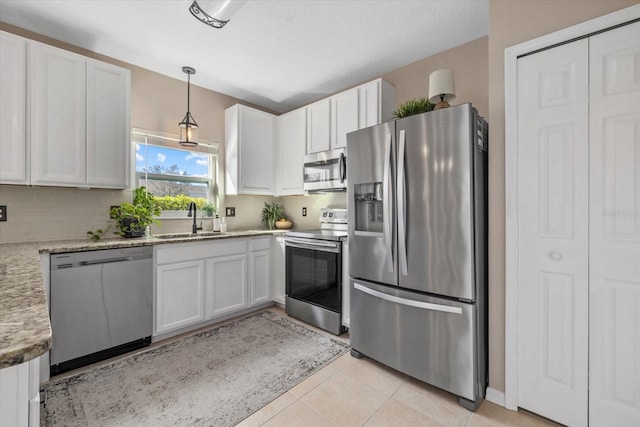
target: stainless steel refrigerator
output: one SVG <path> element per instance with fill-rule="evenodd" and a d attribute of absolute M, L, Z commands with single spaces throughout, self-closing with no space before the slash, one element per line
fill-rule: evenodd
<path fill-rule="evenodd" d="M 487 382 L 487 124 L 469 103 L 384 123 L 347 134 L 350 302 L 350 337 L 353 355 L 357 357 L 364 355 L 418 379 L 458 395 L 463 406 L 475 410 L 484 398 Z"/>

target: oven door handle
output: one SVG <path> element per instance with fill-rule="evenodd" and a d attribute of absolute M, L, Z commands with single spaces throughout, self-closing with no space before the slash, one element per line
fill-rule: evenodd
<path fill-rule="evenodd" d="M 340 252 L 339 242 L 314 241 L 312 242 L 307 240 L 292 238 L 285 238 L 285 244 L 286 246 L 329 252 L 333 252 L 337 253 Z"/>

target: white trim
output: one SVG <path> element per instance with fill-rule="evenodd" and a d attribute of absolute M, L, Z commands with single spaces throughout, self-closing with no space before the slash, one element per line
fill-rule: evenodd
<path fill-rule="evenodd" d="M 507 409 L 518 410 L 518 339 L 517 335 L 518 323 L 518 208 L 517 198 L 518 156 L 517 137 L 518 133 L 517 122 L 518 113 L 517 84 L 517 60 L 518 56 L 555 45 L 640 18 L 640 5 L 635 5 L 541 37 L 505 49 L 504 63 L 505 79 L 505 207 L 506 211 L 505 272 L 505 382 L 504 405 Z M 489 389 L 487 389 L 487 400 L 494 401 L 489 398 Z M 492 393 L 492 398 L 496 398 Z"/>
<path fill-rule="evenodd" d="M 504 392 L 498 390 L 491 387 L 487 387 L 486 392 L 485 399 L 497 405 L 504 407 L 505 405 L 505 396 Z"/>

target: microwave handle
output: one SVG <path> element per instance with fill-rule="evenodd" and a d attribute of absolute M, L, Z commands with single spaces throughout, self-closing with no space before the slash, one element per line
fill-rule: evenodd
<path fill-rule="evenodd" d="M 344 154 L 345 153 L 340 153 L 340 170 L 341 168 L 340 175 L 340 182 L 343 183 L 346 179 L 346 158 Z"/>

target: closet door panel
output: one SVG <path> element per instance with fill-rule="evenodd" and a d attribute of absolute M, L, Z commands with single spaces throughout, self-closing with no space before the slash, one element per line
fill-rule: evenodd
<path fill-rule="evenodd" d="M 519 406 L 567 425 L 586 425 L 588 409 L 588 218 L 588 75 L 588 40 L 582 40 L 522 58 L 518 61 L 518 158 L 519 275 L 518 336 L 518 398 Z"/>
<path fill-rule="evenodd" d="M 590 389 L 589 402 L 590 426 L 640 425 L 640 22 L 591 37 L 590 42 L 590 227 Z"/>

